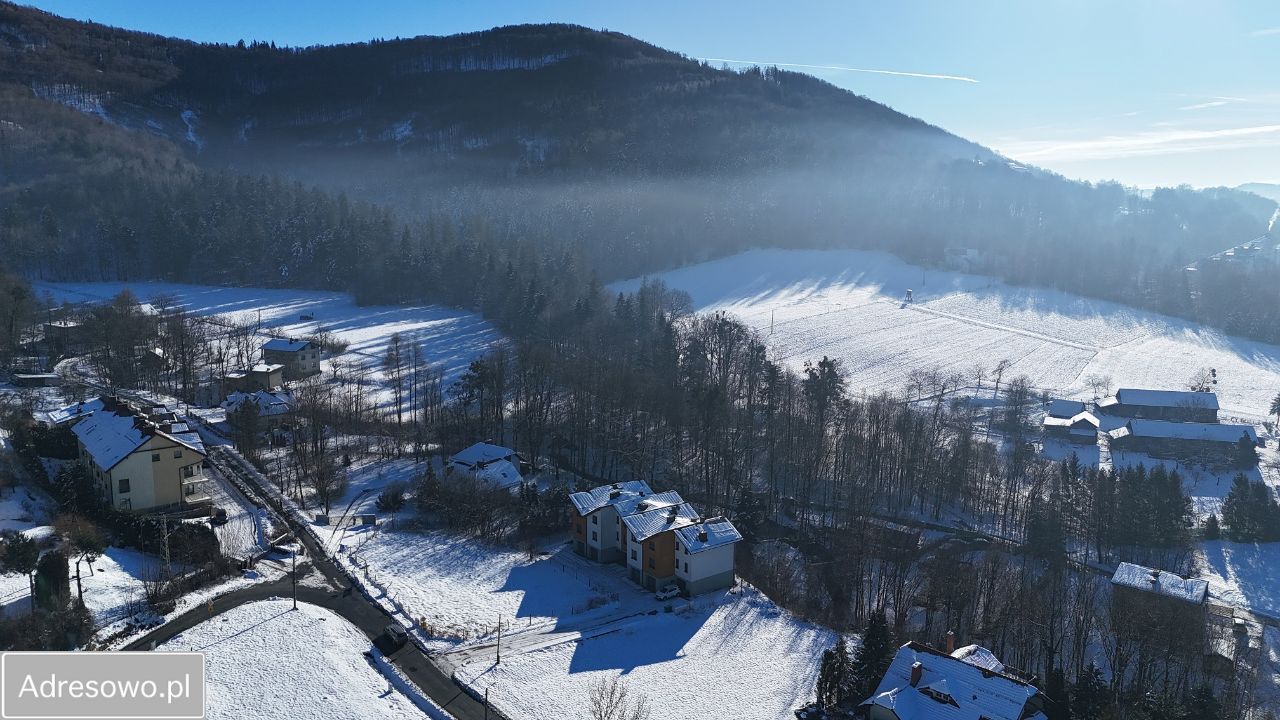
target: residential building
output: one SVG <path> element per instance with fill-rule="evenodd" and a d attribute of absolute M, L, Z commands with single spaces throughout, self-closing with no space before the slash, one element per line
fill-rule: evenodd
<path fill-rule="evenodd" d="M 1052 399 L 1046 405 L 1046 412 L 1049 417 L 1060 418 L 1071 418 L 1087 410 L 1086 402 L 1061 399 Z"/>
<path fill-rule="evenodd" d="M 573 548 L 579 555 L 601 562 L 614 562 L 625 565 L 632 580 L 650 590 L 657 590 L 667 585 L 676 585 L 685 595 L 695 595 L 734 584 L 734 547 L 743 537 L 726 518 L 704 518 L 674 490 L 655 494 L 643 480 L 602 486 L 570 495 L 576 514 L 573 521 Z"/>
<path fill-rule="evenodd" d="M 284 386 L 284 366 L 280 364 L 260 363 L 246 369 L 239 369 L 228 372 L 224 380 L 224 388 L 226 393 L 239 392 L 250 393 L 261 390 L 270 391 Z"/>
<path fill-rule="evenodd" d="M 272 430 L 282 425 L 296 406 L 293 396 L 288 390 L 281 389 L 276 391 L 258 390 L 252 393 L 232 392 L 220 405 L 229 415 L 238 411 L 247 403 L 253 406 L 263 425 L 264 430 Z"/>
<path fill-rule="evenodd" d="M 1132 418 L 1185 422 L 1217 423 L 1219 407 L 1215 392 L 1176 391 L 1120 388 L 1114 396 L 1097 401 L 1097 411 L 1104 414 Z"/>
<path fill-rule="evenodd" d="M 1112 622 L 1117 631 L 1129 638 L 1172 650 L 1187 662 L 1196 662 L 1205 652 L 1207 581 L 1184 578 L 1174 573 L 1125 562 L 1118 566 L 1112 578 Z"/>
<path fill-rule="evenodd" d="M 81 415 L 72 428 L 77 441 L 79 457 L 98 486 L 104 502 L 123 510 L 146 510 L 176 508 L 210 501 L 204 469 L 205 450 L 199 435 L 179 420 L 176 414 L 163 406 L 145 408 L 114 397 L 102 397 L 100 408 Z"/>
<path fill-rule="evenodd" d="M 870 720 L 1047 720 L 1044 710 L 1046 698 L 1037 688 L 1032 677 L 1004 665 L 987 649 L 973 644 L 947 653 L 920 643 L 910 642 L 900 648 L 873 695 L 860 705 Z"/>
<path fill-rule="evenodd" d="M 316 344 L 306 340 L 296 340 L 284 338 L 273 338 L 261 347 L 262 361 L 268 364 L 278 364 L 283 366 L 285 379 L 295 380 L 307 377 L 321 372 L 320 357 L 320 349 Z"/>
<path fill-rule="evenodd" d="M 524 475 L 532 471 L 532 466 L 518 453 L 512 449 L 484 442 L 473 445 L 451 456 L 445 464 L 445 472 L 447 476 L 457 474 L 475 479 L 495 488 L 511 489 L 519 486 L 523 483 Z"/>

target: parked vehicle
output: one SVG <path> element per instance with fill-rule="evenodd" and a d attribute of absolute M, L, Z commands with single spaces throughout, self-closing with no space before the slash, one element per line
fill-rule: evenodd
<path fill-rule="evenodd" d="M 223 508 L 215 508 L 214 512 L 210 519 L 210 523 L 213 525 L 225 525 L 228 521 L 227 511 Z"/>
<path fill-rule="evenodd" d="M 674 585 L 666 585 L 657 592 L 655 594 L 655 598 L 660 601 L 663 601 L 674 598 L 680 595 L 680 589 Z"/>
<path fill-rule="evenodd" d="M 403 647 L 408 643 L 409 639 L 407 631 L 400 625 L 395 623 L 390 623 L 384 628 L 383 635 L 386 645 L 393 650 L 397 650 Z"/>

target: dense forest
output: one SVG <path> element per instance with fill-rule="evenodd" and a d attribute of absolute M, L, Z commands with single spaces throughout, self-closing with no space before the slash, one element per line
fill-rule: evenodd
<path fill-rule="evenodd" d="M 735 72 L 708 66 L 619 34 L 561 25 L 508 27 L 480 33 L 311 48 L 200 44 L 61 19 L 35 10 L 0 3 L 0 88 L 5 98 L 0 126 L 0 238 L 19 272 L 62 278 L 154 277 L 177 280 L 313 285 L 387 299 L 447 299 L 430 286 L 443 272 L 489 273 L 483 263 L 507 253 L 518 276 L 526 262 L 567 259 L 606 282 L 760 247 L 883 249 L 926 266 L 943 263 L 949 250 L 973 251 L 973 268 L 1014 282 L 1052 287 L 1195 319 L 1255 338 L 1280 341 L 1274 266 L 1260 271 L 1218 266 L 1189 283 L 1187 264 L 1263 234 L 1276 204 L 1248 192 L 1167 188 L 1142 195 L 1113 183 L 1085 184 L 1012 162 L 944 131 L 807 76 L 769 68 Z"/>

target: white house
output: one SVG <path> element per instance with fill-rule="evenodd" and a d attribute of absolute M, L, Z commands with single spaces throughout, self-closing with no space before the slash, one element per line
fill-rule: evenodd
<path fill-rule="evenodd" d="M 734 581 L 734 552 L 736 543 L 742 540 L 742 534 L 726 519 L 721 517 L 706 520 L 675 530 L 676 544 L 676 559 L 675 576 L 678 584 L 690 596 L 713 590 L 732 586 Z"/>
<path fill-rule="evenodd" d="M 602 486 L 586 491 L 572 493 L 569 498 L 577 513 L 574 522 L 573 536 L 575 552 L 590 559 L 602 562 L 621 562 L 623 555 L 623 539 L 619 509 L 620 504 L 623 512 L 633 512 L 635 506 L 647 498 L 652 498 L 654 493 L 644 481 L 630 481 L 624 483 Z"/>
<path fill-rule="evenodd" d="M 861 704 L 870 720 L 1047 720 L 1043 710 L 1045 698 L 1026 675 L 1006 667 L 988 650 L 976 645 L 965 646 L 949 654 L 916 642 L 910 642 L 900 648 L 873 695 Z"/>
<path fill-rule="evenodd" d="M 513 449 L 482 442 L 473 445 L 451 456 L 446 463 L 445 472 L 447 476 L 457 473 L 470 477 L 496 488 L 510 489 L 519 486 L 528 467 L 528 462 Z"/>

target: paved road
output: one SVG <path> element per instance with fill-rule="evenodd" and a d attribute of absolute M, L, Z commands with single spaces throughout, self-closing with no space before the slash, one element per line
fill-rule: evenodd
<path fill-rule="evenodd" d="M 297 588 L 298 599 L 333 611 L 359 628 L 371 641 L 380 635 L 387 624 L 398 623 L 380 605 L 370 600 L 357 588 L 352 587 L 347 577 L 321 550 L 310 534 L 295 526 L 297 521 L 290 512 L 278 512 L 278 516 L 290 525 L 307 550 L 309 562 L 299 567 L 299 573 L 315 567 L 331 587 L 321 588 L 300 584 Z M 424 654 L 417 645 L 411 643 L 390 655 L 388 659 L 425 694 L 459 720 L 502 720 L 503 716 L 469 695 Z M 169 621 L 131 643 L 127 649 L 149 649 L 205 620 L 245 603 L 275 597 L 290 597 L 293 591 L 291 580 L 286 578 L 232 592 L 211 601 L 212 607 L 204 605 Z M 270 497 L 256 486 L 255 480 L 246 474 L 239 474 L 240 479 L 257 491 L 255 501 Z M 234 465 L 228 462 L 218 464 L 232 471 Z"/>

